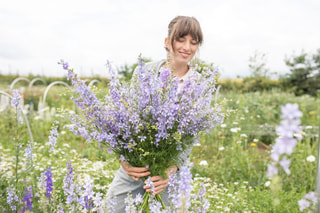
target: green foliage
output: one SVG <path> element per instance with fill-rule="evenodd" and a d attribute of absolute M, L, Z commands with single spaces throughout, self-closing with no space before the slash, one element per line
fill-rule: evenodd
<path fill-rule="evenodd" d="M 209 63 L 205 61 L 198 58 L 194 58 L 190 63 L 191 66 L 194 67 L 197 72 L 202 73 L 204 70 L 210 68 L 208 69 L 215 70 L 215 64 L 213 63 Z"/>
<path fill-rule="evenodd" d="M 280 124 L 280 106 L 289 103 L 297 103 L 300 109 L 303 113 L 302 122 L 304 137 L 297 147 L 292 159 L 292 168 L 294 176 L 288 176 L 285 180 L 284 189 L 289 190 L 292 186 L 292 180 L 296 181 L 301 190 L 310 189 L 314 186 L 315 168 L 315 164 L 311 167 L 307 165 L 300 169 L 301 165 L 308 164 L 305 160 L 308 155 L 312 155 L 316 156 L 316 148 L 318 133 L 317 127 L 320 119 L 320 109 L 314 103 L 320 100 L 307 95 L 296 97 L 295 95 L 277 91 L 269 93 L 263 93 L 257 92 L 253 93 L 241 94 L 230 92 L 221 94 L 221 97 L 226 99 L 224 106 L 226 118 L 223 124 L 201 138 L 201 147 L 194 147 L 192 154 L 192 160 L 195 165 L 199 165 L 200 160 L 207 160 L 209 167 L 195 166 L 192 171 L 206 177 L 209 177 L 216 182 L 226 184 L 232 182 L 245 180 L 250 182 L 251 187 L 258 187 L 267 181 L 266 174 L 266 165 L 269 159 L 271 149 L 270 144 L 273 144 L 277 135 L 275 131 L 276 126 Z M 308 174 L 309 178 L 305 178 Z"/>
<path fill-rule="evenodd" d="M 293 55 L 285 60 L 286 65 L 290 68 L 290 73 L 282 77 L 282 81 L 284 86 L 289 87 L 296 95 L 300 95 L 307 94 L 314 96 L 318 96 L 320 89 L 320 50 L 319 48 L 315 54 L 309 54 L 302 52 L 298 55 Z"/>
<path fill-rule="evenodd" d="M 208 134 L 201 137 L 201 146 L 194 148 L 191 155 L 191 160 L 194 164 L 192 171 L 194 179 L 193 185 L 197 189 L 203 182 L 207 187 L 207 196 L 211 205 L 209 212 L 298 212 L 298 201 L 308 192 L 314 190 L 315 184 L 316 161 L 310 163 L 305 159 L 311 155 L 316 156 L 318 136 L 318 126 L 320 118 L 319 98 L 308 95 L 303 95 L 296 97 L 294 93 L 281 92 L 280 90 L 272 90 L 268 92 L 250 92 L 244 93 L 229 91 L 220 93 L 220 99 L 226 99 L 224 103 L 224 111 L 227 116 L 223 126 L 219 126 Z M 32 184 L 36 189 L 39 175 L 50 166 L 53 170 L 54 190 L 61 189 L 66 171 L 66 162 L 71 160 L 75 176 L 75 182 L 84 182 L 84 177 L 89 176 L 94 179 L 95 191 L 106 192 L 115 172 L 119 167 L 119 162 L 114 154 L 108 154 L 106 149 L 99 147 L 97 143 L 87 143 L 82 137 L 76 136 L 62 127 L 69 122 L 65 120 L 59 107 L 72 109 L 73 105 L 69 101 L 69 96 L 65 88 L 57 86 L 52 88 L 47 97 L 49 110 L 45 112 L 43 118 L 35 111 L 29 113 L 28 116 L 35 142 L 33 146 L 34 160 L 34 169 L 20 176 L 18 181 L 19 189 L 23 191 L 26 185 Z M 299 142 L 291 158 L 292 162 L 290 167 L 291 175 L 287 175 L 281 172 L 282 182 L 282 190 L 278 196 L 281 205 L 273 206 L 274 195 L 266 184 L 269 180 L 266 176 L 267 165 L 269 161 L 271 146 L 276 136 L 275 127 L 280 123 L 280 106 L 290 102 L 298 104 L 302 112 L 303 140 Z M 15 129 L 14 110 L 0 111 L 1 118 L 0 123 L 0 209 L 6 209 L 7 186 L 14 180 L 15 172 L 13 168 L 15 152 L 15 143 L 19 134 L 19 143 L 26 144 L 29 139 L 25 124 Z M 56 147 L 56 152 L 50 152 L 47 144 L 52 120 L 59 120 L 59 135 Z M 54 192 L 54 199 L 60 199 L 61 203 L 66 201 L 62 190 Z M 103 97 L 106 92 L 105 88 L 101 89 L 97 88 L 99 97 Z M 24 144 L 19 151 L 21 159 L 24 159 Z M 35 212 L 42 212 L 38 204 L 34 206 Z M 207 160 L 208 165 L 199 165 L 202 160 Z M 37 195 L 33 197 L 35 203 L 41 198 Z M 29 94 L 33 91 L 29 91 L 25 93 L 27 101 Z M 23 168 L 23 160 L 19 169 Z M 38 91 L 34 91 L 36 97 Z M 43 91 L 43 87 L 38 89 Z"/>
<path fill-rule="evenodd" d="M 261 53 L 256 50 L 254 54 L 254 55 L 249 57 L 249 66 L 251 74 L 251 77 L 256 79 L 263 78 L 269 78 L 270 76 L 269 70 L 266 66 L 266 55 L 265 53 Z"/>
<path fill-rule="evenodd" d="M 249 57 L 249 64 L 250 76 L 244 78 L 242 83 L 243 83 L 240 89 L 241 92 L 246 92 L 269 91 L 273 89 L 281 87 L 277 80 L 274 80 L 270 79 L 271 74 L 269 70 L 266 66 L 267 63 L 266 54 L 255 51 L 254 55 Z"/>
<path fill-rule="evenodd" d="M 243 92 L 257 92 L 257 91 L 261 92 L 266 91 L 270 91 L 273 89 L 281 88 L 279 87 L 282 85 L 280 85 L 278 80 L 274 80 L 266 77 L 247 77 L 243 79 L 243 82 L 242 87 L 240 91 Z"/>

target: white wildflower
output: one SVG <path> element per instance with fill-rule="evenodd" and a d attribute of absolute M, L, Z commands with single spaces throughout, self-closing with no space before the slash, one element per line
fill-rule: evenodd
<path fill-rule="evenodd" d="M 247 135 L 245 134 L 240 134 L 240 137 L 247 137 Z"/>
<path fill-rule="evenodd" d="M 311 155 L 309 156 L 305 159 L 309 162 L 314 162 L 315 160 L 315 156 Z"/>
<path fill-rule="evenodd" d="M 205 160 L 201 160 L 203 161 L 200 161 L 199 165 L 203 166 L 207 166 L 208 164 L 209 163 Z"/>

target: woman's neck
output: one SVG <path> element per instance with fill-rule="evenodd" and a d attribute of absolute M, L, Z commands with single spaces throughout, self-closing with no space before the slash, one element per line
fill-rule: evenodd
<path fill-rule="evenodd" d="M 172 75 L 173 75 L 178 78 L 181 78 L 182 77 L 188 72 L 189 68 L 188 64 L 182 63 L 175 63 L 171 60 L 170 60 L 166 62 L 166 64 L 171 71 L 172 71 Z"/>

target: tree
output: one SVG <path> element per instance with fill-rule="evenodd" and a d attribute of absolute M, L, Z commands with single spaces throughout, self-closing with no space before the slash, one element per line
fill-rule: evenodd
<path fill-rule="evenodd" d="M 265 53 L 262 53 L 256 50 L 254 53 L 254 55 L 249 57 L 249 69 L 251 74 L 249 77 L 245 77 L 243 80 L 243 91 L 246 92 L 251 92 L 267 90 L 271 89 L 274 85 L 269 83 L 271 82 L 269 68 L 267 68 L 266 63 L 267 59 Z"/>
<path fill-rule="evenodd" d="M 314 96 L 318 96 L 320 89 L 320 50 L 319 48 L 315 54 L 308 54 L 303 51 L 298 55 L 293 55 L 289 58 L 285 58 L 285 64 L 290 68 L 290 73 L 285 76 L 283 81 L 286 86 L 292 87 L 295 94 L 298 95 L 308 94 Z"/>
<path fill-rule="evenodd" d="M 258 52 L 257 49 L 254 53 L 254 55 L 249 57 L 249 68 L 251 73 L 251 77 L 256 78 L 268 78 L 269 76 L 269 70 L 266 66 L 266 60 L 267 62 L 266 54 L 264 53 Z"/>

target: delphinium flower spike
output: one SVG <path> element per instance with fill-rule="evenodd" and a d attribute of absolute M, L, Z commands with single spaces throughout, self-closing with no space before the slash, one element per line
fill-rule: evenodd
<path fill-rule="evenodd" d="M 50 166 L 46 171 L 45 173 L 46 179 L 45 178 L 46 182 L 46 197 L 51 198 L 52 196 L 53 187 L 52 174 L 52 170 Z"/>
<path fill-rule="evenodd" d="M 21 96 L 18 91 L 19 90 L 13 90 L 13 99 L 11 101 L 11 105 L 16 108 L 17 112 L 17 121 L 22 124 L 23 123 L 23 119 L 21 113 L 22 115 L 20 103 Z"/>
<path fill-rule="evenodd" d="M 24 191 L 24 195 L 23 200 L 26 204 L 26 207 L 31 211 L 33 211 L 32 204 L 32 196 L 33 198 L 32 191 L 32 186 L 28 186 L 30 187 L 26 187 Z"/>

